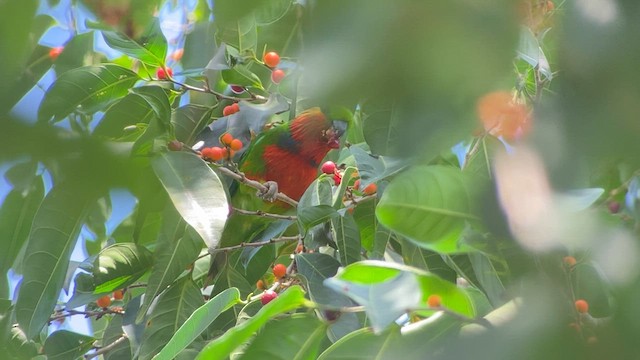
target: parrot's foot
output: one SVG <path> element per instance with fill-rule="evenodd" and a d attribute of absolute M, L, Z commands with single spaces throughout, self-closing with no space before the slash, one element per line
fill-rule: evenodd
<path fill-rule="evenodd" d="M 259 190 L 257 194 L 258 196 L 266 201 L 273 202 L 277 199 L 278 190 L 278 186 L 276 182 L 272 181 L 268 181 L 263 184 L 266 188 L 266 190 L 264 191 Z"/>

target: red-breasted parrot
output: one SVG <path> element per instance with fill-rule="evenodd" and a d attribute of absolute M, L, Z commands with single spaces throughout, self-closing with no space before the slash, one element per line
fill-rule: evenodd
<path fill-rule="evenodd" d="M 257 136 L 238 162 L 238 168 L 247 178 L 264 183 L 277 184 L 277 191 L 285 194 L 295 200 L 299 200 L 309 185 L 317 178 L 319 165 L 330 150 L 339 148 L 340 138 L 345 132 L 352 115 L 344 108 L 331 110 L 327 116 L 318 106 L 302 112 L 290 122 L 270 128 Z M 233 210 L 227 221 L 218 247 L 227 247 L 250 241 L 268 226 L 274 220 L 253 215 L 234 214 Z M 293 210 L 291 206 L 281 201 L 270 202 L 257 196 L 255 189 L 240 183 L 234 183 L 230 188 L 231 204 L 236 209 L 282 214 Z M 226 256 L 217 253 L 212 259 L 211 276 L 219 272 Z M 237 260 L 237 256 L 232 258 Z"/>

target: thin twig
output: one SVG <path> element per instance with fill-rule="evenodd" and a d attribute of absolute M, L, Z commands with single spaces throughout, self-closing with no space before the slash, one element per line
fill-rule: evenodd
<path fill-rule="evenodd" d="M 244 215 L 249 215 L 263 217 L 278 219 L 290 220 L 294 221 L 297 220 L 297 216 L 287 215 L 283 215 L 264 212 L 260 210 L 255 211 L 251 211 L 237 208 L 233 208 L 233 212 Z"/>
<path fill-rule="evenodd" d="M 178 81 L 171 77 L 170 81 L 184 89 L 198 92 L 207 93 L 214 95 L 217 99 L 222 100 L 228 100 L 236 102 L 243 100 L 247 101 L 254 100 L 264 101 L 268 100 L 265 97 L 251 93 L 249 93 L 250 97 L 248 98 L 242 98 L 233 96 L 229 96 L 215 91 L 208 88 L 201 88 L 183 83 Z"/>
<path fill-rule="evenodd" d="M 375 192 L 374 194 L 353 198 L 349 201 L 344 202 L 344 204 L 345 208 L 349 208 L 354 207 L 359 204 L 368 201 L 372 200 L 377 198 L 377 194 Z"/>
<path fill-rule="evenodd" d="M 265 241 L 259 242 L 244 242 L 237 245 L 227 247 L 219 248 L 210 251 L 212 254 L 215 253 L 235 250 L 248 247 L 258 247 L 271 244 L 282 242 L 295 241 L 299 241 L 299 236 L 282 236 L 284 237 L 273 238 Z"/>
<path fill-rule="evenodd" d="M 246 177 L 243 173 L 234 171 L 225 167 L 220 166 L 216 168 L 224 174 L 246 185 L 254 188 L 258 190 L 263 193 L 268 191 L 268 188 L 260 182 L 252 180 Z M 284 194 L 279 192 L 275 197 L 278 200 L 285 202 L 294 207 L 297 207 L 298 203 L 297 201 Z"/>
<path fill-rule="evenodd" d="M 84 359 L 91 359 L 98 356 L 108 352 L 112 350 L 123 342 L 127 340 L 129 338 L 125 335 L 127 334 L 122 334 L 121 337 L 120 337 L 113 342 L 105 346 L 100 348 L 95 352 L 90 354 L 86 354 L 84 355 Z"/>
<path fill-rule="evenodd" d="M 69 310 L 63 310 L 67 313 L 59 312 L 58 311 L 57 315 L 50 317 L 49 322 L 60 320 L 70 316 L 79 315 L 83 315 L 86 317 L 91 317 L 95 316 L 98 318 L 108 314 L 114 314 L 123 315 L 124 311 L 120 309 L 108 308 L 104 309 L 99 311 L 80 311 L 71 309 Z"/>
<path fill-rule="evenodd" d="M 442 311 L 442 312 L 458 319 L 463 322 L 476 324 L 484 327 L 490 329 L 494 327 L 487 319 L 483 318 L 468 317 L 464 315 L 451 310 L 447 308 L 442 306 L 434 307 L 414 308 L 407 312 L 416 311 L 422 311 L 426 310 L 437 311 Z"/>

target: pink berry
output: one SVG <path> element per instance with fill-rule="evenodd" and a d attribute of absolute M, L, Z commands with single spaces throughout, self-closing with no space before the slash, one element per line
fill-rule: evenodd
<path fill-rule="evenodd" d="M 245 90 L 245 88 L 241 86 L 237 85 L 230 85 L 230 88 L 233 93 L 238 94 L 242 94 Z"/>
<path fill-rule="evenodd" d="M 609 211 L 613 214 L 615 214 L 619 212 L 620 210 L 620 203 L 616 201 L 613 201 L 608 204 Z"/>
<path fill-rule="evenodd" d="M 326 174 L 334 174 L 336 167 L 335 163 L 331 161 L 328 161 L 324 163 L 321 168 L 321 171 Z"/>
<path fill-rule="evenodd" d="M 336 186 L 341 184 L 341 179 L 342 179 L 340 175 L 336 173 L 333 178 Z"/>
<path fill-rule="evenodd" d="M 275 292 L 271 290 L 266 290 L 263 294 L 261 298 L 261 303 L 264 305 L 268 304 L 270 302 L 278 296 L 279 295 Z"/>

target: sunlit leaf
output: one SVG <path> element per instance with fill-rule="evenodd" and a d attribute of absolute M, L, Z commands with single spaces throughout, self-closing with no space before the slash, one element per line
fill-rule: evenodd
<path fill-rule="evenodd" d="M 92 337 L 65 330 L 59 330 L 48 336 L 44 345 L 44 351 L 47 356 L 47 359 L 57 360 L 74 359 L 82 355 L 92 347 L 95 339 Z"/>
<path fill-rule="evenodd" d="M 103 30 L 102 33 L 105 41 L 109 46 L 143 62 L 153 66 L 160 66 L 164 64 L 167 51 L 167 42 L 162 33 L 159 19 L 155 19 L 149 26 L 139 39 L 133 40 L 124 34 L 112 31 Z"/>
<path fill-rule="evenodd" d="M 110 246 L 102 250 L 94 262 L 93 267 L 93 272 L 95 284 L 95 288 L 94 293 L 101 293 L 108 292 L 119 289 L 131 284 L 151 268 L 153 262 L 151 252 L 144 247 L 133 243 L 118 243 Z"/>

